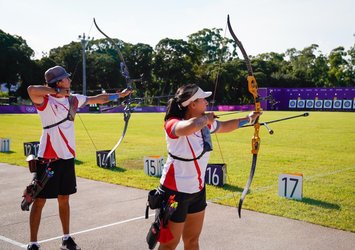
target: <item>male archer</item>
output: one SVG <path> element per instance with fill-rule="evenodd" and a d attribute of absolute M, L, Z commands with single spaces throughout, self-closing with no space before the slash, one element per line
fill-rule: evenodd
<path fill-rule="evenodd" d="M 59 214 L 62 226 L 63 234 L 61 249 L 76 250 L 80 249 L 71 236 L 69 229 L 70 213 L 69 196 L 77 191 L 76 184 L 75 167 L 74 159 L 76 156 L 76 149 L 74 131 L 74 120 L 77 108 L 82 107 L 88 104 L 103 104 L 129 95 L 132 91 L 126 89 L 121 92 L 113 94 L 101 94 L 94 96 L 86 96 L 78 94 L 70 94 L 71 81 L 70 75 L 62 66 L 55 66 L 47 70 L 44 75 L 46 83 L 45 85 L 32 85 L 28 87 L 28 93 L 40 117 L 43 129 L 42 132 L 38 154 L 39 161 L 46 164 L 40 164 L 37 171 L 37 175 L 40 179 L 43 175 L 48 167 L 53 171 L 53 175 L 48 181 L 36 198 L 34 200 L 30 214 L 30 242 L 27 249 L 39 249 L 37 238 L 41 217 L 42 210 L 47 200 L 55 198 L 58 200 Z"/>

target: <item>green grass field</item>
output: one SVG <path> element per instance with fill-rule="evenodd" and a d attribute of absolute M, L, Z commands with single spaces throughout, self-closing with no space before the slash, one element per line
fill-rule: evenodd
<path fill-rule="evenodd" d="M 265 128 L 261 128 L 261 144 L 256 171 L 250 192 L 244 201 L 243 208 L 256 211 L 295 219 L 349 231 L 355 232 L 355 113 L 335 112 L 311 112 L 309 117 L 303 117 L 283 122 L 271 124 L 275 134 L 270 136 Z M 96 180 L 145 189 L 155 188 L 159 182 L 159 178 L 146 176 L 143 171 L 143 156 L 160 155 L 166 157 L 166 148 L 162 113 L 148 114 L 136 113 L 132 115 L 125 139 L 116 151 L 117 168 L 112 170 L 99 168 L 96 164 L 96 150 L 110 150 L 121 135 L 124 123 L 122 114 L 80 114 L 76 119 L 77 161 L 77 175 L 81 177 Z M 252 156 L 250 152 L 253 128 L 244 128 L 228 134 L 219 134 L 217 138 L 213 135 L 214 151 L 211 155 L 210 163 L 226 163 L 228 171 L 227 184 L 223 187 L 207 186 L 207 198 L 214 202 L 230 206 L 236 206 L 249 174 Z M 11 138 L 11 151 L 7 153 L 0 153 L 0 161 L 16 165 L 26 166 L 23 146 L 23 142 L 38 141 L 41 133 L 41 127 L 38 115 L 0 115 L 0 138 Z M 278 176 L 283 173 L 303 173 L 303 201 L 290 200 L 278 196 Z M 298 112 L 274 112 L 266 111 L 260 120 L 265 121 L 298 114 Z M 80 119 L 86 126 L 95 144 L 93 145 Z M 233 116 L 224 116 L 223 119 L 231 119 Z M 24 186 L 29 183 L 18 183 Z"/>

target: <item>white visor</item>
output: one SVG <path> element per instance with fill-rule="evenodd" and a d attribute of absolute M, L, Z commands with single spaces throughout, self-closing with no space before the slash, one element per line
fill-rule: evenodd
<path fill-rule="evenodd" d="M 204 92 L 201 88 L 198 88 L 197 92 L 187 100 L 181 103 L 181 104 L 183 107 L 187 107 L 190 103 L 200 98 L 206 98 L 208 97 L 213 93 L 209 91 L 208 92 Z"/>

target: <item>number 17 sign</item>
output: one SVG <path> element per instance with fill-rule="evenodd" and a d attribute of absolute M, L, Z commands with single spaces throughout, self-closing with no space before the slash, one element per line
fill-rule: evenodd
<path fill-rule="evenodd" d="M 303 194 L 303 174 L 299 173 L 296 173 L 292 174 L 280 174 L 279 177 L 278 181 L 279 189 L 279 196 L 280 196 L 291 199 L 302 200 Z"/>

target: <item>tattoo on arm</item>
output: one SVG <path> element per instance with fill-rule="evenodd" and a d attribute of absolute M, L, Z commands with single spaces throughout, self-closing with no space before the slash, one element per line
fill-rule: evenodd
<path fill-rule="evenodd" d="M 203 116 L 198 118 L 197 117 L 196 122 L 195 120 L 197 126 L 202 128 L 203 127 L 207 125 L 208 121 L 208 119 L 206 115 Z"/>

